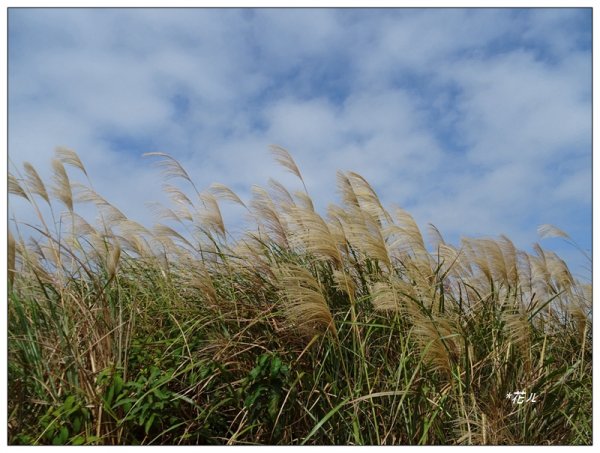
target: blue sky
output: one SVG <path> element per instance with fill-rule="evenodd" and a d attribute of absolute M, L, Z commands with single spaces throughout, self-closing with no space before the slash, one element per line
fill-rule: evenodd
<path fill-rule="evenodd" d="M 537 240 L 537 225 L 550 223 L 568 232 L 583 249 L 591 249 L 592 224 L 591 113 L 591 9 L 51 9 L 15 9 L 9 9 L 9 159 L 19 168 L 28 160 L 47 178 L 55 146 L 62 145 L 78 151 L 98 192 L 131 217 L 151 226 L 155 219 L 144 203 L 163 200 L 158 171 L 142 153 L 163 150 L 180 160 L 201 189 L 216 181 L 228 185 L 247 201 L 253 184 L 265 186 L 270 176 L 294 188 L 299 184 L 270 158 L 268 144 L 277 144 L 289 149 L 302 171 L 310 193 L 323 213 L 327 204 L 340 201 L 335 188 L 336 170 L 354 170 L 368 179 L 387 207 L 398 205 L 412 213 L 423 231 L 431 221 L 455 245 L 462 236 L 508 236 L 525 251 Z M 579 277 L 589 279 L 589 265 L 579 252 L 557 240 L 543 240 L 541 245 L 559 251 Z M 235 229 L 241 212 L 224 205 L 225 220 Z M 29 215 L 21 202 L 11 200 L 10 211 L 23 220 Z"/>

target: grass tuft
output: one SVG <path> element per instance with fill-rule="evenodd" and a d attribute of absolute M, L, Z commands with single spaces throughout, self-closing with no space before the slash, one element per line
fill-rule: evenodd
<path fill-rule="evenodd" d="M 295 194 L 273 179 L 266 188 L 252 187 L 252 199 L 246 202 L 225 185 L 215 183 L 201 192 L 179 162 L 165 153 L 152 153 L 167 179 L 186 185 L 165 184 L 163 188 L 173 206 L 152 205 L 161 222 L 149 229 L 129 218 L 95 191 L 76 152 L 60 147 L 56 152 L 52 185 L 45 184 L 31 164 L 24 164 L 24 177 L 8 175 L 9 194 L 28 201 L 38 223 L 11 222 L 8 239 L 8 437 L 11 445 L 264 445 L 592 445 L 592 284 L 576 280 L 560 256 L 536 243 L 533 254 L 518 250 L 508 237 L 464 239 L 457 246 L 446 242 L 437 227 L 429 226 L 429 246 L 411 214 L 398 207 L 389 214 L 371 185 L 356 172 L 336 173 L 340 202 L 330 205 L 325 216 L 317 211 L 307 189 Z M 229 233 L 219 203 L 226 201 L 245 207 L 250 225 L 242 235 Z M 296 162 L 284 148 L 273 146 L 275 160 L 305 183 Z M 541 225 L 539 236 L 571 239 L 555 226 Z M 83 202 L 96 211 L 96 224 L 80 211 Z M 39 209 L 39 197 L 49 206 Z M 72 180 L 83 175 L 86 183 Z"/>

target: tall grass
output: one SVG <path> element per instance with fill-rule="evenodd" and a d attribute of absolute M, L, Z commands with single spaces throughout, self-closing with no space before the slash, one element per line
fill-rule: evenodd
<path fill-rule="evenodd" d="M 221 183 L 200 191 L 182 166 L 167 154 L 151 153 L 149 157 L 158 160 L 166 179 L 182 185 L 164 184 L 173 206 L 156 208 L 162 221 L 150 229 L 134 222 L 95 191 L 80 160 L 72 150 L 59 149 L 52 165 L 55 177 L 47 185 L 30 164 L 9 178 L 9 194 L 26 199 L 39 220 L 33 225 L 12 221 L 8 239 L 9 440 L 10 444 L 145 444 L 354 444 L 358 445 L 435 444 L 591 444 L 592 366 L 591 285 L 578 282 L 558 255 L 535 245 L 533 255 L 517 249 L 509 239 L 463 239 L 458 246 L 447 243 L 435 227 L 430 226 L 430 249 L 412 216 L 400 208 L 388 212 L 369 183 L 357 173 L 337 173 L 341 201 L 322 216 L 315 209 L 296 163 L 283 148 L 273 147 L 275 159 L 300 179 L 305 190 L 293 194 L 275 180 L 266 188 L 255 187 L 249 204 Z M 256 224 L 239 238 L 227 232 L 219 207 L 223 201 L 242 205 Z M 76 212 L 83 202 L 95 206 L 99 219 L 94 225 Z M 518 404 L 506 396 L 522 390 L 536 400 Z M 554 227 L 543 226 L 541 235 L 567 235 Z"/>

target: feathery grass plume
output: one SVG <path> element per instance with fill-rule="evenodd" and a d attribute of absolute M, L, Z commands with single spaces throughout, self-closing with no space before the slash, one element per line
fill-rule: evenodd
<path fill-rule="evenodd" d="M 276 145 L 270 145 L 270 149 L 271 153 L 275 159 L 278 163 L 300 179 L 304 186 L 304 181 L 300 172 L 294 160 L 288 151 L 280 146 Z"/>
<path fill-rule="evenodd" d="M 572 239 L 568 234 L 554 226 L 549 224 L 545 224 L 538 227 L 538 234 L 541 239 L 557 237 L 563 238 L 568 243 L 574 247 L 586 257 L 590 264 L 592 264 L 592 259 L 589 253 L 572 240 Z"/>
<path fill-rule="evenodd" d="M 252 186 L 252 191 L 253 197 L 250 203 L 252 216 L 258 225 L 266 229 L 266 232 L 273 241 L 278 245 L 286 249 L 289 249 L 288 236 L 288 229 L 286 221 L 279 214 L 275 204 L 266 190 L 257 186 Z"/>
<path fill-rule="evenodd" d="M 446 243 L 441 233 L 437 227 L 431 223 L 429 223 L 428 226 L 428 233 L 430 241 L 433 247 L 437 249 L 438 245 L 445 245 Z"/>
<path fill-rule="evenodd" d="M 348 213 L 342 208 L 334 204 L 330 204 L 327 209 L 328 227 L 335 241 L 339 246 L 343 256 L 347 256 L 350 254 L 348 241 L 345 229 L 346 222 L 342 220 L 348 216 Z"/>
<path fill-rule="evenodd" d="M 493 281 L 493 274 L 491 269 L 486 251 L 485 243 L 483 239 L 476 239 L 462 238 L 462 246 L 466 259 L 480 271 L 484 275 L 487 282 Z"/>
<path fill-rule="evenodd" d="M 277 203 L 279 205 L 285 209 L 294 206 L 296 204 L 292 196 L 282 183 L 271 178 L 269 178 L 268 183 L 269 186 L 272 190 L 275 196 L 273 198 Z"/>
<path fill-rule="evenodd" d="M 416 223 L 411 215 L 403 209 L 396 207 L 395 212 L 398 224 L 390 224 L 383 228 L 384 235 L 389 242 L 390 249 L 396 249 L 402 252 L 407 253 L 412 252 L 414 257 L 425 261 L 429 261 L 429 254 L 426 249 L 422 235 Z M 394 235 L 398 237 L 392 239 Z"/>
<path fill-rule="evenodd" d="M 296 204 L 299 204 L 304 207 L 313 211 L 315 211 L 313 202 L 309 195 L 303 192 L 298 191 L 294 193 L 295 196 L 298 201 Z"/>
<path fill-rule="evenodd" d="M 24 162 L 24 167 L 27 178 L 27 185 L 31 193 L 36 194 L 40 196 L 45 200 L 47 204 L 50 204 L 50 200 L 45 186 L 42 180 L 37 172 L 33 166 L 28 162 Z"/>
<path fill-rule="evenodd" d="M 126 251 L 132 251 L 136 253 L 141 257 L 149 256 L 148 252 L 151 248 L 148 240 L 150 239 L 154 240 L 155 238 L 149 230 L 137 222 L 130 219 L 125 219 L 118 222 L 116 225 L 120 231 L 120 234 L 115 236 L 120 241 L 120 246 Z M 143 249 L 144 253 L 140 253 Z"/>
<path fill-rule="evenodd" d="M 228 187 L 222 184 L 218 183 L 212 183 L 209 189 L 212 194 L 219 199 L 226 200 L 233 202 L 247 209 L 247 207 L 244 202 L 240 199 L 236 193 Z"/>
<path fill-rule="evenodd" d="M 365 237 L 364 244 L 364 249 L 369 257 L 373 257 L 386 266 L 388 272 L 392 273 L 394 268 L 392 263 L 392 259 L 390 253 L 386 244 L 382 229 L 379 226 L 378 221 L 369 216 L 365 220 L 369 234 Z"/>
<path fill-rule="evenodd" d="M 147 239 L 142 236 L 136 235 L 131 235 L 126 237 L 119 237 L 122 243 L 122 246 L 124 250 L 132 252 L 141 258 L 153 258 L 157 255 L 153 250 Z"/>
<path fill-rule="evenodd" d="M 186 194 L 177 187 L 169 184 L 163 184 L 162 189 L 169 197 L 171 201 L 177 205 L 185 208 L 189 207 L 193 207 L 192 201 L 188 198 Z"/>
<path fill-rule="evenodd" d="M 517 253 L 518 252 L 513 242 L 509 238 L 501 234 L 499 243 L 497 242 L 503 256 L 506 270 L 506 274 L 509 285 L 513 287 L 517 287 L 519 283 L 519 277 Z"/>
<path fill-rule="evenodd" d="M 354 188 L 354 192 L 360 204 L 362 209 L 381 222 L 385 219 L 388 224 L 394 223 L 391 216 L 381 203 L 375 191 L 366 179 L 357 173 L 353 172 L 348 172 L 348 178 Z"/>
<path fill-rule="evenodd" d="M 530 259 L 530 255 L 523 251 L 517 251 L 516 255 L 516 259 L 517 279 L 520 286 L 521 290 L 524 294 L 533 294 L 532 277 L 532 272 Z"/>
<path fill-rule="evenodd" d="M 101 206 L 101 210 L 103 215 L 104 220 L 110 224 L 118 224 L 123 222 L 127 220 L 127 218 L 124 213 L 117 208 L 113 205 L 108 203 Z"/>
<path fill-rule="evenodd" d="M 189 266 L 190 272 L 190 276 L 188 277 L 190 286 L 201 291 L 202 295 L 205 299 L 209 306 L 218 307 L 219 305 L 219 298 L 212 278 L 207 268 L 200 263 L 196 263 Z"/>
<path fill-rule="evenodd" d="M 592 305 L 593 297 L 592 299 L 593 293 L 592 289 L 593 287 L 591 283 L 582 283 L 578 282 L 574 288 L 572 293 L 573 297 L 570 302 L 574 305 L 580 307 L 585 312 L 587 316 L 591 316 Z"/>
<path fill-rule="evenodd" d="M 71 235 L 78 237 L 84 237 L 93 235 L 98 234 L 94 227 L 91 226 L 87 220 L 82 217 L 78 214 L 74 212 L 72 219 L 72 228 Z"/>
<path fill-rule="evenodd" d="M 537 232 L 541 239 L 550 238 L 560 237 L 570 239 L 570 236 L 562 230 L 550 224 L 543 224 L 538 227 Z"/>
<path fill-rule="evenodd" d="M 17 249 L 21 252 L 19 254 L 22 258 L 24 262 L 24 267 L 30 270 L 31 273 L 38 282 L 52 286 L 54 286 L 56 282 L 55 278 L 56 274 L 51 274 L 42 263 L 42 261 L 47 261 L 38 241 L 30 238 L 28 246 L 22 246 Z"/>
<path fill-rule="evenodd" d="M 336 267 L 341 266 L 342 260 L 338 246 L 326 223 L 320 215 L 308 208 L 297 206 L 291 209 L 291 217 L 296 227 L 291 232 L 290 240 L 292 245 L 304 247 L 307 252 L 314 255 L 318 259 L 325 260 L 329 260 L 334 263 Z"/>
<path fill-rule="evenodd" d="M 115 242 L 110 245 L 109 251 L 106 262 L 107 276 L 109 281 L 113 279 L 117 272 L 119 264 L 121 253 L 121 249 L 117 241 L 113 241 Z"/>
<path fill-rule="evenodd" d="M 550 271 L 549 271 L 545 252 L 537 242 L 532 246 L 537 256 L 530 256 L 530 261 L 532 268 L 532 280 L 537 290 L 542 294 L 547 294 L 547 289 L 552 289 L 553 294 L 557 292 L 552 284 Z"/>
<path fill-rule="evenodd" d="M 92 189 L 82 184 L 74 183 L 72 185 L 76 190 L 76 201 L 84 203 L 92 203 L 95 205 L 102 215 L 103 225 L 107 231 L 110 231 L 110 225 L 118 223 L 127 220 L 127 216 L 121 211 Z"/>
<path fill-rule="evenodd" d="M 391 282 L 377 282 L 373 284 L 371 290 L 373 307 L 378 311 L 402 312 L 406 312 L 405 304 L 402 300 L 403 294 L 410 294 L 414 292 L 411 285 L 398 279 L 395 279 Z"/>
<path fill-rule="evenodd" d="M 353 249 L 363 254 L 363 259 L 375 259 L 385 266 L 388 272 L 393 272 L 393 267 L 390 255 L 384 237 L 382 230 L 377 219 L 373 218 L 371 215 L 359 208 L 354 208 L 346 215 L 340 219 L 344 224 L 344 229 L 347 241 Z"/>
<path fill-rule="evenodd" d="M 410 259 L 403 262 L 403 273 L 404 275 L 402 280 L 396 279 L 392 280 L 397 292 L 409 296 L 413 301 L 416 300 L 424 307 L 429 310 L 434 309 L 433 305 L 437 298 L 438 287 L 435 274 L 427 262 L 421 259 Z"/>
<path fill-rule="evenodd" d="M 117 225 L 121 231 L 121 235 L 126 237 L 131 236 L 145 236 L 149 237 L 152 236 L 151 232 L 145 227 L 139 223 L 133 220 L 129 219 L 124 219 L 119 221 Z"/>
<path fill-rule="evenodd" d="M 156 165 L 161 168 L 163 176 L 167 179 L 181 178 L 187 181 L 193 188 L 196 194 L 199 194 L 195 184 L 183 166 L 174 158 L 168 154 L 161 152 L 151 152 L 142 154 L 146 157 L 158 156 L 164 159 L 159 160 Z"/>
<path fill-rule="evenodd" d="M 439 244 L 437 248 L 437 259 L 439 268 L 437 273 L 441 282 L 445 295 L 457 301 L 461 299 L 462 287 L 472 276 L 468 267 L 463 266 L 461 260 L 462 256 L 462 252 L 447 244 Z"/>
<path fill-rule="evenodd" d="M 85 219 L 75 212 L 73 212 L 70 218 L 70 227 L 69 236 L 66 241 L 62 242 L 68 243 L 68 247 L 75 251 L 83 253 L 89 259 L 97 259 L 99 262 L 103 257 L 98 253 L 98 249 L 94 246 L 103 243 L 104 240 L 101 234 Z"/>
<path fill-rule="evenodd" d="M 586 329 L 591 329 L 592 315 L 592 284 L 581 284 L 574 288 L 567 309 L 568 312 L 574 321 L 578 336 L 581 340 L 583 345 L 585 341 L 584 334 L 586 333 Z"/>
<path fill-rule="evenodd" d="M 437 247 L 437 254 L 440 264 L 440 271 L 442 275 L 450 275 L 456 278 L 467 277 L 469 276 L 469 269 L 464 267 L 461 262 L 461 252 L 452 246 L 441 242 Z"/>
<path fill-rule="evenodd" d="M 568 291 L 575 285 L 575 281 L 565 262 L 555 253 L 551 251 L 546 251 L 545 254 L 547 267 L 551 278 L 555 284 L 558 291 Z"/>
<path fill-rule="evenodd" d="M 185 220 L 191 223 L 193 222 L 193 214 L 189 210 L 185 209 L 180 209 L 176 212 L 173 210 L 164 206 L 158 202 L 147 202 L 146 204 L 147 208 L 151 211 L 157 219 L 166 220 L 172 220 L 182 225 L 183 225 Z"/>
<path fill-rule="evenodd" d="M 282 296 L 282 301 L 286 315 L 291 325 L 309 334 L 322 333 L 329 329 L 335 336 L 337 333 L 333 318 L 323 294 L 320 284 L 308 270 L 299 266 L 289 264 L 280 268 L 276 272 L 279 284 L 279 289 Z"/>
<path fill-rule="evenodd" d="M 87 172 L 79 157 L 76 152 L 72 150 L 65 147 L 57 147 L 55 150 L 55 154 L 57 157 L 63 164 L 67 164 L 79 169 L 84 173 L 87 178 L 88 176 Z"/>
<path fill-rule="evenodd" d="M 424 315 L 413 308 L 411 312 L 414 324 L 414 334 L 426 359 L 426 362 L 434 369 L 450 373 L 452 372 L 453 367 L 463 355 L 463 349 L 464 341 L 461 336 L 457 321 L 446 316 L 433 315 L 430 317 Z"/>
<path fill-rule="evenodd" d="M 492 239 L 481 239 L 480 241 L 481 249 L 487 258 L 489 267 L 495 281 L 497 282 L 508 283 L 509 281 L 507 268 L 502 250 L 496 241 Z"/>
<path fill-rule="evenodd" d="M 42 240 L 38 240 L 30 238 L 30 243 L 35 243 L 35 249 L 36 253 L 40 256 L 41 260 L 48 264 L 52 270 L 62 268 L 61 261 L 63 254 L 57 251 L 58 248 L 55 243 L 52 239 L 46 241 Z"/>
<path fill-rule="evenodd" d="M 94 190 L 87 186 L 81 183 L 77 182 L 73 182 L 71 186 L 74 192 L 75 200 L 79 203 L 92 203 L 96 205 L 107 204 L 109 203 L 104 198 L 97 194 Z"/>
<path fill-rule="evenodd" d="M 246 270 L 248 263 L 252 263 L 252 269 L 273 285 L 275 285 L 276 278 L 270 256 L 266 252 L 267 243 L 255 237 L 250 236 L 234 244 L 231 252 L 237 259 L 233 261 L 234 266 Z"/>
<path fill-rule="evenodd" d="M 10 173 L 8 175 L 8 193 L 16 195 L 21 197 L 24 198 L 29 201 L 29 198 L 26 193 L 23 189 L 15 176 Z"/>
<path fill-rule="evenodd" d="M 190 251 L 193 251 L 195 248 L 193 244 L 181 234 L 176 231 L 172 228 L 166 225 L 162 224 L 156 224 L 153 228 L 153 232 L 157 240 L 161 241 L 159 242 L 167 241 L 167 244 L 172 242 L 171 238 L 175 238 L 182 244 Z"/>
<path fill-rule="evenodd" d="M 53 175 L 54 185 L 52 189 L 54 195 L 68 208 L 70 212 L 73 212 L 73 197 L 71 185 L 66 171 L 61 161 L 57 159 L 52 159 L 52 166 L 54 170 L 54 177 Z"/>
<path fill-rule="evenodd" d="M 346 207 L 354 208 L 358 208 L 360 207 L 358 198 L 353 186 L 348 176 L 343 172 L 337 170 L 336 176 L 337 188 L 342 197 L 343 202 Z"/>
<path fill-rule="evenodd" d="M 215 196 L 208 192 L 204 192 L 200 194 L 200 198 L 205 208 L 205 209 L 200 212 L 200 218 L 203 224 L 207 226 L 210 231 L 215 231 L 223 240 L 226 236 L 226 231 L 221 211 Z"/>
<path fill-rule="evenodd" d="M 335 288 L 339 291 L 345 293 L 349 296 L 351 300 L 355 300 L 357 290 L 356 283 L 353 278 L 346 273 L 339 270 L 333 270 L 332 275 Z"/>
<path fill-rule="evenodd" d="M 531 349 L 531 326 L 525 314 L 520 312 L 512 313 L 507 311 L 502 313 L 502 317 L 504 330 L 510 343 L 516 347 L 521 354 L 522 359 L 528 361 Z"/>
<path fill-rule="evenodd" d="M 135 236 L 128 238 L 127 247 L 142 256 L 151 258 L 157 255 L 160 255 L 171 258 L 174 263 L 180 258 L 195 253 L 172 238 L 169 235 L 156 232 L 153 236 L 154 248 L 144 237 Z M 139 251 L 146 250 L 149 252 L 143 254 Z M 143 248 L 139 248 L 141 244 Z"/>

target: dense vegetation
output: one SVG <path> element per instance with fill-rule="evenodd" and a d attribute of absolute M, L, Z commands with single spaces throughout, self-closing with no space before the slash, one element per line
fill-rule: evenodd
<path fill-rule="evenodd" d="M 178 179 L 185 188 L 164 184 L 173 204 L 160 210 L 164 223 L 148 229 L 130 219 L 95 192 L 76 153 L 60 148 L 53 163 L 54 179 L 46 185 L 31 164 L 9 176 L 9 194 L 27 199 L 40 221 L 35 225 L 11 222 L 8 249 L 8 424 L 9 444 L 307 444 L 592 444 L 592 369 L 591 285 L 578 282 L 558 255 L 536 245 L 532 255 L 516 249 L 510 239 L 463 239 L 458 247 L 447 243 L 432 225 L 428 247 L 412 217 L 400 208 L 388 213 L 369 184 L 356 173 L 337 173 L 341 205 L 331 205 L 325 218 L 316 212 L 307 190 L 293 194 L 273 180 L 267 189 L 253 187 L 253 198 L 247 206 L 227 187 L 217 184 L 200 193 L 180 163 L 165 154 L 151 153 L 163 168 L 167 180 Z M 219 202 L 239 203 L 255 221 L 254 230 L 234 239 L 224 227 Z M 297 166 L 285 150 L 273 146 L 274 158 L 303 181 Z M 82 202 L 96 206 L 99 220 L 94 226 L 75 211 Z M 567 236 L 548 224 L 540 229 L 542 236 Z M 66 168 L 88 181 L 84 184 L 73 182 Z M 516 391 L 527 392 L 520 402 L 507 397 Z"/>

